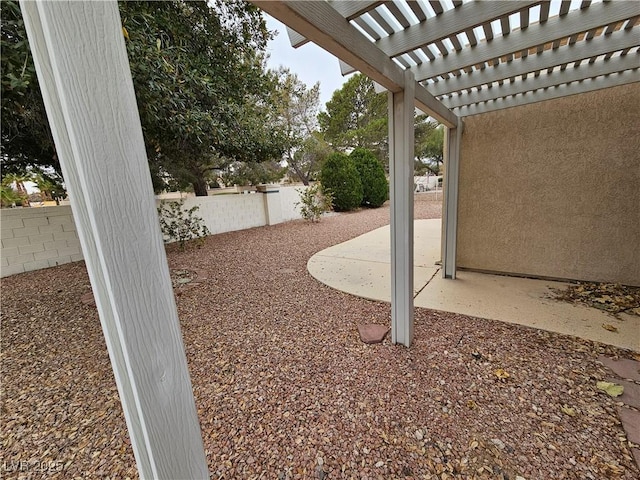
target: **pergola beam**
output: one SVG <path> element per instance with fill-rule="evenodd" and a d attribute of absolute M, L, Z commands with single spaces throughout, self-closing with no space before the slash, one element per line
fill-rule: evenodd
<path fill-rule="evenodd" d="M 404 70 L 384 54 L 332 7 L 329 3 L 322 1 L 282 1 L 254 0 L 253 3 L 269 14 L 297 31 L 304 31 L 307 38 L 336 57 L 354 67 L 391 92 L 399 92 L 405 88 Z M 457 125 L 458 120 L 456 116 L 420 85 L 416 85 L 416 103 L 419 108 L 444 124 L 451 126 Z"/>
<path fill-rule="evenodd" d="M 70 199 L 76 225 L 140 476 L 144 479 L 208 479 L 209 475 L 163 242 L 158 222 L 155 202 L 134 90 L 116 1 L 88 2 L 41 2 L 21 1 L 21 8 L 45 106 Z"/>
<path fill-rule="evenodd" d="M 632 30 L 621 30 L 606 36 L 602 35 L 594 38 L 592 40 L 562 47 L 554 51 L 537 55 L 532 55 L 503 64 L 456 77 L 452 77 L 428 85 L 427 88 L 434 96 L 438 96 L 471 88 L 479 85 L 483 85 L 545 69 L 552 68 L 558 65 L 566 64 L 597 56 L 622 50 L 638 45 L 638 34 Z"/>
<path fill-rule="evenodd" d="M 542 24 L 530 25 L 527 29 L 513 32 L 506 36 L 495 38 L 489 42 L 484 42 L 472 48 L 467 48 L 457 53 L 453 52 L 446 56 L 415 66 L 411 68 L 417 80 L 421 81 L 459 70 L 517 52 L 547 44 L 555 40 L 628 19 L 638 15 L 640 8 L 640 3 L 620 1 L 601 3 L 565 16 L 552 18 Z"/>
<path fill-rule="evenodd" d="M 536 91 L 482 103 L 461 107 L 456 110 L 461 117 L 485 113 L 497 110 L 519 106 L 572 95 L 623 85 L 640 81 L 639 70 L 635 69 L 596 78 Z"/>
<path fill-rule="evenodd" d="M 355 18 L 374 9 L 379 5 L 383 3 L 383 1 L 377 0 L 339 0 L 330 2 L 330 4 L 340 15 L 348 20 Z M 305 44 L 309 41 L 305 36 L 288 27 L 287 26 L 287 31 L 292 47 L 297 48 Z"/>
<path fill-rule="evenodd" d="M 442 103 L 451 109 L 467 105 L 494 100 L 499 98 L 511 96 L 564 84 L 619 72 L 629 69 L 637 68 L 640 64 L 638 60 L 638 54 L 629 54 L 624 56 L 613 57 L 608 60 L 590 64 L 583 64 L 578 67 L 568 68 L 561 72 L 553 72 L 549 74 L 542 74 L 537 77 L 529 77 L 489 88 L 485 88 L 480 91 L 465 93 L 449 98 L 443 99 Z"/>

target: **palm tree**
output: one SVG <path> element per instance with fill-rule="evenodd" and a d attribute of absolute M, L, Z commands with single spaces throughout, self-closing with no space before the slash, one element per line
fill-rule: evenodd
<path fill-rule="evenodd" d="M 32 175 L 25 173 L 9 173 L 4 176 L 2 180 L 2 185 L 6 187 L 10 187 L 14 185 L 23 206 L 29 206 L 28 195 L 24 182 L 32 181 Z"/>

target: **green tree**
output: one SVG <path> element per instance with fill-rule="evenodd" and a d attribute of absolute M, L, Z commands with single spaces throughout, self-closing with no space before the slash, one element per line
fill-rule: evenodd
<path fill-rule="evenodd" d="M 277 106 L 277 122 L 286 137 L 286 147 L 284 153 L 284 159 L 287 163 L 290 173 L 300 179 L 307 186 L 315 164 L 312 157 L 298 154 L 305 146 L 309 154 L 316 145 L 314 134 L 318 127 L 317 117 L 319 106 L 319 82 L 309 89 L 295 74 L 282 67 L 275 73 L 278 79 L 278 87 L 275 94 L 275 102 Z"/>
<path fill-rule="evenodd" d="M 321 182 L 324 190 L 328 192 L 333 198 L 333 206 L 336 211 L 347 211 L 355 209 L 361 204 L 363 197 L 363 190 L 361 180 L 353 160 L 345 154 L 339 152 L 335 152 L 328 157 L 323 166 L 321 172 Z"/>
<path fill-rule="evenodd" d="M 430 119 L 425 115 L 416 117 L 415 146 L 415 155 L 416 159 L 415 166 L 415 170 L 417 174 L 423 174 L 429 172 L 435 175 L 439 175 L 443 161 L 444 127 L 436 122 Z"/>
<path fill-rule="evenodd" d="M 362 206 L 373 208 L 377 208 L 383 205 L 385 201 L 389 199 L 389 186 L 385 174 L 383 166 L 373 153 L 365 149 L 357 148 L 350 153 L 349 157 L 353 159 L 356 168 L 360 177 L 363 190 Z"/>
<path fill-rule="evenodd" d="M 310 181 L 316 180 L 324 162 L 333 151 L 330 145 L 324 140 L 319 132 L 314 132 L 305 139 L 300 147 L 294 154 L 294 160 L 290 165 L 290 173 L 298 177 L 305 185 L 309 185 Z"/>
<path fill-rule="evenodd" d="M 154 187 L 159 190 L 170 184 L 181 187 L 191 184 L 197 195 L 206 195 L 206 179 L 209 172 L 235 161 L 260 162 L 280 157 L 283 150 L 283 137 L 275 123 L 275 109 L 270 97 L 275 84 L 264 68 L 264 50 L 270 37 L 259 9 L 244 1 L 211 0 L 192 2 L 175 0 L 160 2 L 120 1 L 119 5 L 125 39 Z M 19 8 L 16 2 L 2 1 L 2 147 L 0 159 L 4 171 L 25 171 L 30 166 L 52 166 L 60 172 Z"/>
<path fill-rule="evenodd" d="M 340 89 L 335 91 L 331 99 L 326 105 L 326 112 L 321 112 L 318 117 L 321 130 L 326 140 L 336 149 L 342 151 L 360 147 L 374 152 L 376 156 L 384 165 L 388 165 L 388 127 L 387 98 L 386 94 L 375 94 L 373 82 L 367 77 L 359 73 L 352 76 Z"/>
<path fill-rule="evenodd" d="M 220 176 L 225 185 L 229 186 L 236 185 L 242 186 L 275 183 L 281 180 L 286 173 L 287 168 L 281 166 L 277 161 L 266 161 L 258 163 L 252 162 L 235 162 L 231 164 L 222 172 Z"/>
<path fill-rule="evenodd" d="M 281 156 L 283 140 L 274 125 L 274 107 L 269 98 L 274 87 L 272 78 L 265 72 L 262 53 L 270 36 L 259 9 L 244 1 L 232 2 L 216 0 L 211 2 L 139 2 L 129 1 L 119 2 L 122 22 L 149 160 L 156 179 L 156 188 L 161 187 L 163 176 L 177 180 L 179 186 L 191 184 L 196 195 L 207 195 L 207 177 L 211 171 L 224 168 L 234 161 L 260 162 Z"/>
<path fill-rule="evenodd" d="M 1 68 L 1 122 L 0 163 L 3 175 L 10 173 L 23 174 L 32 166 L 52 167 L 60 174 L 60 168 L 39 87 L 34 64 L 29 47 L 20 8 L 17 1 L 0 1 L 1 35 L 0 46 L 2 55 Z"/>

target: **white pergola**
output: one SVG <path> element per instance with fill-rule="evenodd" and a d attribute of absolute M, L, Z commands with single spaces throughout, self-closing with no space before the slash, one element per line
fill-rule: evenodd
<path fill-rule="evenodd" d="M 294 1 L 254 0 L 255 4 L 290 27 L 294 46 L 312 41 L 340 59 L 343 72 L 359 70 L 389 91 L 392 259 L 392 342 L 410 346 L 413 334 L 413 115 L 415 106 L 446 125 L 446 169 L 442 256 L 444 277 L 455 278 L 455 264 L 458 161 L 464 116 L 496 110 L 638 81 L 638 61 L 640 2 L 632 1 L 426 1 Z M 64 1 L 35 2 L 20 1 L 43 95 L 67 187 L 141 478 L 173 479 L 209 477 L 163 244 L 156 216 L 154 199 L 116 0 L 96 2 Z"/>

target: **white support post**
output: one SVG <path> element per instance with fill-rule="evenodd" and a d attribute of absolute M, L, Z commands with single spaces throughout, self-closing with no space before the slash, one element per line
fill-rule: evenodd
<path fill-rule="evenodd" d="M 200 430 L 164 248 L 159 228 L 141 128 L 116 1 L 86 2 L 63 1 L 39 2 L 21 1 L 21 7 L 43 97 L 66 184 L 127 424 L 140 477 L 144 479 L 209 478 Z"/>
<path fill-rule="evenodd" d="M 414 305 L 413 301 L 414 271 L 414 261 L 413 235 L 414 225 L 413 212 L 414 208 L 413 175 L 414 149 L 414 110 L 415 80 L 410 71 L 404 71 L 404 90 L 398 93 L 388 92 L 389 116 L 389 166 L 391 181 L 390 189 L 391 219 L 391 274 L 392 342 L 410 346 L 413 338 L 414 328 Z"/>
<path fill-rule="evenodd" d="M 463 121 L 459 119 L 457 128 L 447 128 L 445 132 L 445 160 L 442 233 L 442 268 L 443 278 L 456 279 L 456 256 L 458 190 L 459 172 L 459 161 L 461 137 L 463 126 Z"/>

